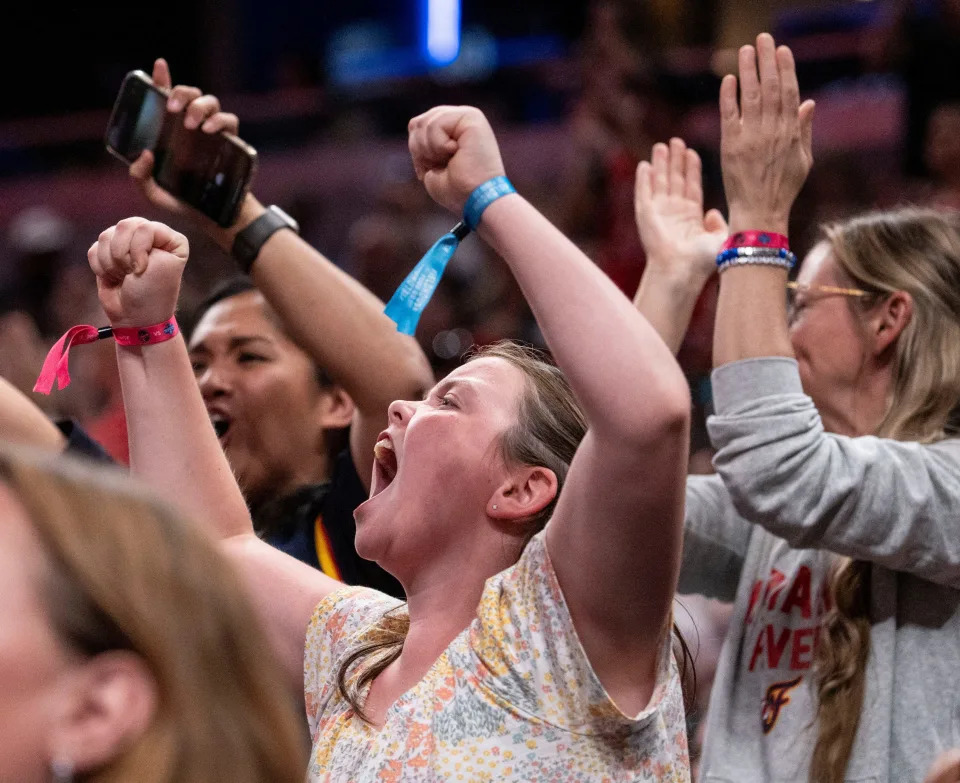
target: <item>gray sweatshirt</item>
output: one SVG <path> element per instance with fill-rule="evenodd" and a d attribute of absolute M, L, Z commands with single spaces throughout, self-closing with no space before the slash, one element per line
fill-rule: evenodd
<path fill-rule="evenodd" d="M 818 623 L 830 602 L 825 586 L 834 553 L 872 562 L 871 587 L 872 630 L 864 706 L 846 780 L 900 783 L 920 782 L 938 752 L 960 745 L 960 439 L 925 445 L 868 437 L 852 438 L 825 433 L 813 402 L 802 390 L 795 360 L 768 357 L 724 365 L 712 375 L 717 414 L 708 423 L 719 477 L 691 477 L 688 481 L 685 544 L 679 590 L 736 602 L 722 652 L 709 708 L 701 781 L 806 781 L 816 732 L 812 664 Z"/>

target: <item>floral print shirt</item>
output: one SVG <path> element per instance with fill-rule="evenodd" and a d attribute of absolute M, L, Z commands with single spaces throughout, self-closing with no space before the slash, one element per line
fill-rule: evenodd
<path fill-rule="evenodd" d="M 580 644 L 540 532 L 529 544 L 517 564 L 487 581 L 474 620 L 439 657 L 422 680 L 389 707 L 381 728 L 362 722 L 339 693 L 335 681 L 341 661 L 364 639 L 387 610 L 405 611 L 398 600 L 364 587 L 344 587 L 327 596 L 317 607 L 308 630 L 305 654 L 305 696 L 313 744 L 308 776 L 310 781 L 392 782 L 397 781 L 550 781 L 555 783 L 633 781 L 690 781 L 689 766 L 680 680 L 668 636 L 664 642 L 655 689 L 647 707 L 633 719 L 620 712 L 601 685 Z M 356 675 L 352 666 L 347 680 Z"/>

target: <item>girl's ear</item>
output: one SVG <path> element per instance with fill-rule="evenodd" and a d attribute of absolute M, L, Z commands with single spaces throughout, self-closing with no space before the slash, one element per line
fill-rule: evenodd
<path fill-rule="evenodd" d="M 491 518 L 508 522 L 526 520 L 540 512 L 555 499 L 558 491 L 558 481 L 554 472 L 546 467 L 538 466 L 523 466 L 512 471 L 511 476 L 498 486 L 488 501 L 486 512 Z"/>

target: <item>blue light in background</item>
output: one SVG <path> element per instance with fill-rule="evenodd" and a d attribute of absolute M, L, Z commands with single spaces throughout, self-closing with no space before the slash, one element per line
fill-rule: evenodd
<path fill-rule="evenodd" d="M 404 6 L 417 14 L 410 27 L 398 26 L 395 19 L 360 20 L 344 25 L 332 34 L 327 49 L 327 68 L 332 84 L 348 90 L 382 86 L 394 81 L 427 76 L 438 83 L 451 84 L 483 80 L 491 77 L 498 69 L 526 66 L 564 57 L 568 51 L 567 43 L 559 35 L 553 34 L 498 38 L 493 32 L 479 25 L 463 27 L 463 0 L 405 0 Z M 410 30 L 416 30 L 416 41 L 410 41 Z"/>
<path fill-rule="evenodd" d="M 461 26 L 461 0 L 425 0 L 426 6 L 425 54 L 428 60 L 435 65 L 447 65 L 457 58 L 460 48 Z"/>

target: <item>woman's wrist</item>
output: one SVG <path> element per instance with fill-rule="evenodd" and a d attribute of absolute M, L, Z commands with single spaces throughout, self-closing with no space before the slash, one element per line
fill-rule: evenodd
<path fill-rule="evenodd" d="M 731 234 L 743 231 L 764 231 L 777 234 L 788 235 L 789 219 L 789 211 L 785 212 L 764 210 L 741 209 L 731 206 L 729 218 L 729 229 Z"/>
<path fill-rule="evenodd" d="M 141 312 L 114 316 L 107 310 L 107 320 L 111 329 L 122 329 L 127 330 L 135 328 L 146 328 L 164 324 L 175 319 L 175 308 L 157 307 L 156 309 L 146 308 Z"/>
<path fill-rule="evenodd" d="M 496 248 L 497 233 L 504 217 L 510 214 L 523 199 L 521 195 L 515 192 L 498 199 L 490 204 L 486 209 L 480 222 L 475 230 L 477 234 L 493 247 Z"/>
<path fill-rule="evenodd" d="M 694 263 L 686 262 L 678 263 L 678 258 L 672 258 L 667 262 L 659 262 L 655 255 L 648 255 L 641 283 L 676 302 L 698 297 L 715 270 L 714 256 L 710 256 L 709 263 Z"/>
<path fill-rule="evenodd" d="M 635 307 L 648 321 L 671 351 L 676 354 L 682 343 L 690 322 L 697 301 L 709 276 L 690 271 L 678 273 L 674 270 L 651 268 L 649 256 L 648 263 L 633 301 Z"/>
<path fill-rule="evenodd" d="M 208 235 L 227 253 L 231 252 L 236 235 L 266 212 L 266 207 L 251 193 L 247 193 L 241 205 L 237 218 L 231 226 L 224 228 L 211 221 L 206 224 Z"/>
<path fill-rule="evenodd" d="M 118 366 L 125 381 L 124 385 L 142 389 L 146 386 L 157 388 L 167 388 L 178 383 L 177 378 L 185 379 L 188 371 L 192 375 L 185 341 L 181 332 L 169 340 L 153 345 L 144 346 L 115 344 Z M 175 396 L 167 393 L 162 396 L 169 397 Z"/>

